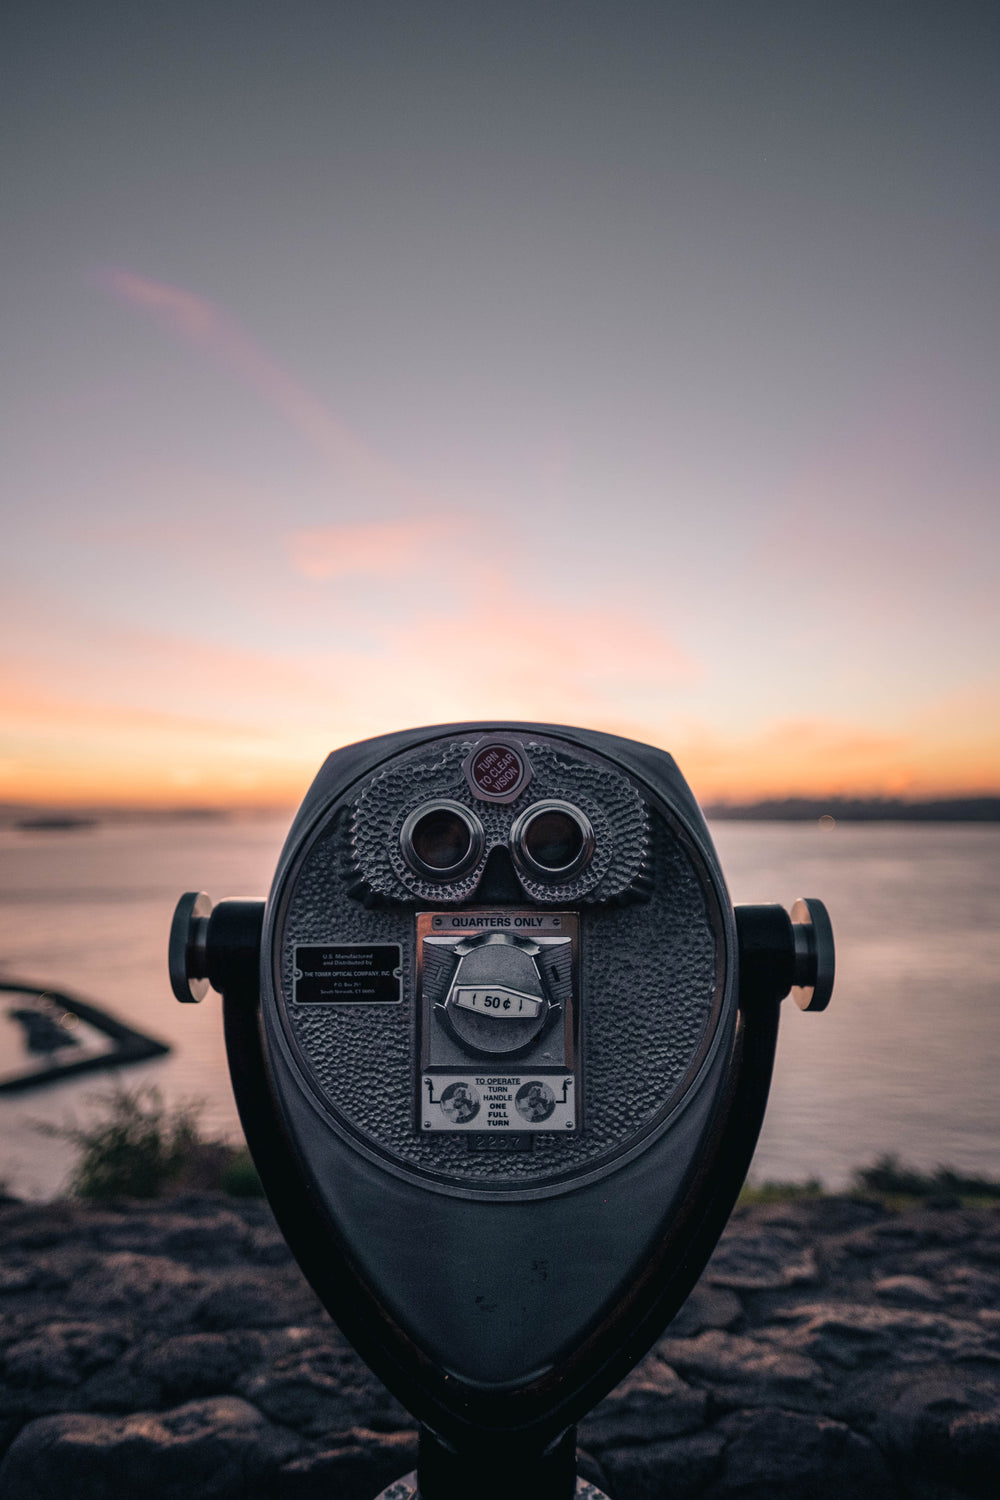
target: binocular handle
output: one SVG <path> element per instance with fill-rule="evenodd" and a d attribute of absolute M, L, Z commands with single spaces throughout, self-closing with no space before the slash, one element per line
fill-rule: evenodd
<path fill-rule="evenodd" d="M 832 926 L 825 905 L 818 898 L 798 898 L 789 913 L 779 903 L 735 906 L 735 912 L 740 954 L 740 1004 L 782 999 L 790 993 L 801 1010 L 816 1012 L 826 1009 L 832 993 L 835 969 L 835 953 Z"/>
<path fill-rule="evenodd" d="M 168 959 L 171 988 L 176 999 L 183 1003 L 197 1003 L 203 999 L 210 985 L 221 994 L 247 984 L 256 990 L 265 904 L 264 899 L 226 899 L 214 906 L 205 892 L 187 892 L 178 901 L 170 931 Z"/>
<path fill-rule="evenodd" d="M 823 1011 L 829 1003 L 834 982 L 835 955 L 832 925 L 824 903 L 816 898 L 799 898 L 788 913 L 779 903 L 736 906 L 735 915 L 739 944 L 741 1004 L 780 999 L 791 993 L 796 1004 L 805 1011 Z M 210 985 L 221 993 L 247 982 L 256 987 L 264 909 L 263 899 L 227 899 L 214 906 L 206 892 L 188 892 L 180 898 L 174 915 L 169 942 L 169 970 L 173 995 L 184 1004 L 202 1001 Z"/>

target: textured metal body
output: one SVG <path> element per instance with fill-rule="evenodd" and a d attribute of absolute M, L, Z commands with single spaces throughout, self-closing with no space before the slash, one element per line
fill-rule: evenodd
<path fill-rule="evenodd" d="M 603 1318 L 636 1295 L 650 1296 L 647 1282 L 710 1150 L 737 1034 L 733 917 L 707 831 L 671 757 L 612 737 L 537 726 L 504 726 L 530 759 L 531 779 L 512 803 L 474 803 L 493 847 L 503 847 L 523 803 L 564 796 L 583 809 L 594 828 L 600 855 L 569 884 L 549 884 L 541 901 L 522 879 L 518 906 L 550 911 L 572 903 L 580 927 L 579 1075 L 582 1091 L 582 1129 L 531 1133 L 530 1152 L 471 1151 L 468 1134 L 421 1133 L 414 1125 L 413 1092 L 417 1037 L 416 918 L 429 902 L 473 913 L 486 861 L 446 892 L 428 889 L 398 853 L 398 828 L 416 805 L 435 796 L 474 802 L 462 765 L 494 725 L 416 731 L 339 752 L 324 766 L 293 827 L 267 906 L 261 980 L 263 1039 L 271 1086 L 316 1202 L 336 1233 L 342 1252 L 372 1287 L 388 1319 L 459 1388 L 481 1393 L 502 1428 L 575 1349 L 563 1377 L 576 1385 L 611 1337 Z M 398 1005 L 309 1007 L 294 1002 L 294 958 L 298 945 L 398 942 L 402 951 L 402 999 Z"/>
<path fill-rule="evenodd" d="M 354 798 L 351 823 L 351 843 L 362 896 L 367 893 L 396 903 L 441 901 L 441 886 L 408 868 L 399 848 L 399 831 L 410 811 L 432 797 L 446 796 L 473 809 L 485 828 L 485 848 L 475 865 L 465 876 L 449 885 L 449 900 L 459 904 L 473 899 L 491 850 L 507 844 L 521 808 L 552 798 L 567 797 L 587 814 L 595 834 L 595 857 L 583 871 L 565 882 L 551 884 L 522 872 L 521 882 L 526 896 L 544 906 L 604 902 L 625 896 L 644 877 L 648 843 L 646 810 L 631 780 L 610 763 L 580 748 L 575 755 L 551 737 L 533 734 L 522 740 L 533 773 L 516 798 L 499 804 L 476 795 L 463 768 L 479 735 L 451 736 L 425 744 L 391 760 L 368 779 Z"/>
<path fill-rule="evenodd" d="M 519 1187 L 571 1186 L 581 1172 L 604 1169 L 666 1122 L 703 1065 L 723 1017 L 725 983 L 723 910 L 716 873 L 670 807 L 611 764 L 534 733 L 522 741 L 535 775 L 520 799 L 509 806 L 477 806 L 494 843 L 504 840 L 522 800 L 572 794 L 599 831 L 599 858 L 568 887 L 560 884 L 544 889 L 545 905 L 563 904 L 575 894 L 581 925 L 581 1048 L 585 1085 L 584 1128 L 571 1140 L 538 1134 L 530 1154 L 470 1154 L 465 1140 L 414 1132 L 412 1107 L 416 1013 L 416 912 L 419 900 L 466 902 L 475 895 L 476 870 L 454 888 L 434 887 L 407 868 L 398 853 L 397 828 L 415 806 L 433 796 L 468 797 L 462 767 L 475 736 L 448 737 L 407 750 L 331 801 L 275 886 L 269 935 L 274 961 L 264 986 L 267 1033 L 293 1064 L 332 1126 L 391 1170 L 473 1193 L 516 1192 Z M 292 1003 L 296 945 L 328 943 L 402 943 L 403 999 L 399 1006 L 312 1007 Z M 377 905 L 364 905 L 366 890 L 383 898 Z M 730 1032 L 735 1009 L 730 996 Z"/>

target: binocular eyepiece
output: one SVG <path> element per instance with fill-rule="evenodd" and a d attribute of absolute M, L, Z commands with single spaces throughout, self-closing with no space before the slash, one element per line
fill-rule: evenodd
<path fill-rule="evenodd" d="M 574 1424 L 650 1346 L 693 1287 L 725 1224 L 748 1169 L 767 1099 L 781 999 L 790 992 L 802 1009 L 824 1009 L 833 985 L 833 932 L 821 901 L 733 909 L 704 819 L 673 760 L 661 751 L 609 735 L 555 726 L 480 723 L 407 731 L 349 747 L 329 756 L 294 821 L 267 902 L 182 897 L 170 938 L 171 983 L 178 1000 L 200 1000 L 210 984 L 222 994 L 229 1067 L 243 1127 L 280 1227 L 316 1292 L 364 1358 L 421 1423 L 418 1475 L 398 1490 L 428 1500 L 497 1500 L 514 1489 L 526 1500 L 567 1500 L 575 1493 Z"/>
<path fill-rule="evenodd" d="M 550 797 L 527 806 L 511 825 L 506 846 L 517 870 L 529 879 L 556 881 L 575 875 L 588 864 L 594 852 L 594 832 L 586 813 L 569 802 Z M 433 880 L 449 882 L 477 867 L 487 846 L 486 831 L 475 811 L 447 798 L 436 798 L 411 810 L 399 831 L 402 856 L 412 870 Z"/>

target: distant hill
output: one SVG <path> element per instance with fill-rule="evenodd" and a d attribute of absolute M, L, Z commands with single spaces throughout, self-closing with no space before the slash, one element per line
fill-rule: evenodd
<path fill-rule="evenodd" d="M 1000 797 L 982 797 L 911 801 L 895 798 L 854 798 L 832 797 L 823 799 L 805 798 L 769 799 L 747 804 L 714 803 L 704 808 L 707 818 L 722 820 L 816 821 L 822 817 L 831 817 L 837 821 L 950 822 L 1000 822 Z"/>
<path fill-rule="evenodd" d="M 0 828 L 12 827 L 26 832 L 47 831 L 61 831 L 93 828 L 101 824 L 160 823 L 179 820 L 194 821 L 218 821 L 236 818 L 265 816 L 273 810 L 203 807 L 161 808 L 99 805 L 71 809 L 31 804 L 0 802 Z"/>

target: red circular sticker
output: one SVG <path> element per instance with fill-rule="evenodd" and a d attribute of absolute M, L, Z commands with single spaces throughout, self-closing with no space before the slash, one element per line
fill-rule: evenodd
<path fill-rule="evenodd" d="M 521 758 L 515 750 L 507 744 L 487 744 L 477 751 L 468 768 L 473 784 L 487 797 L 502 797 L 510 794 L 524 777 L 524 766 Z"/>

